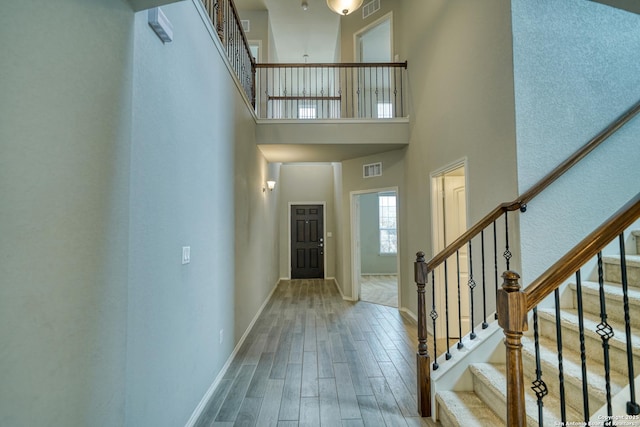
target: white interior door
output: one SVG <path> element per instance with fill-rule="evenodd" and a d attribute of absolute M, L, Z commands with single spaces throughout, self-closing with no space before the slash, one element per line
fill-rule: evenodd
<path fill-rule="evenodd" d="M 437 326 L 436 334 L 438 338 L 445 338 L 447 331 L 446 324 L 447 319 L 449 326 L 448 330 L 450 338 L 458 338 L 470 332 L 470 298 L 468 286 L 469 271 L 468 264 L 468 249 L 465 245 L 459 252 L 459 265 L 456 261 L 455 255 L 448 259 L 446 277 L 443 265 L 436 269 L 435 273 L 436 291 L 436 310 L 439 316 Z M 466 191 L 464 166 L 451 171 L 440 174 L 432 178 L 433 241 L 434 255 L 454 241 L 467 230 Z M 448 303 L 445 297 L 448 293 Z"/>
<path fill-rule="evenodd" d="M 450 336 L 460 338 L 460 331 L 463 337 L 470 329 L 470 306 L 468 286 L 469 273 L 468 262 L 468 249 L 466 245 L 459 250 L 459 265 L 453 259 L 448 270 L 449 302 L 449 312 Z M 445 237 L 447 245 L 451 243 L 466 231 L 466 193 L 464 176 L 445 176 L 444 181 L 445 198 L 444 196 L 445 209 L 448 219 L 445 223 L 446 228 Z M 458 310 L 458 292 L 460 295 L 460 307 Z M 460 290 L 458 291 L 458 278 Z"/>

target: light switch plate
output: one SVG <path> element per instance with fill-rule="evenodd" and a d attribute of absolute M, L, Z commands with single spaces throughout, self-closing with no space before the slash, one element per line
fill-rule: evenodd
<path fill-rule="evenodd" d="M 182 265 L 190 263 L 190 246 L 184 246 L 186 247 L 182 247 Z"/>

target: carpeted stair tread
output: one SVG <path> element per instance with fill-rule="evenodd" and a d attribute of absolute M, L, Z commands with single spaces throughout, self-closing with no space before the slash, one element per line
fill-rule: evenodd
<path fill-rule="evenodd" d="M 542 379 L 549 385 L 551 381 L 558 381 L 558 358 L 556 341 L 541 337 L 539 341 L 540 345 L 540 356 L 542 368 Z M 563 351 L 563 371 L 565 384 L 570 383 L 582 394 L 582 368 L 579 350 L 565 347 Z M 589 395 L 594 398 L 602 404 L 606 403 L 605 382 L 602 366 L 587 362 L 587 379 Z M 621 390 L 628 382 L 628 378 L 612 369 L 610 373 L 610 382 L 613 395 Z M 535 345 L 533 337 L 524 336 L 522 340 L 523 348 L 523 358 L 528 358 L 535 366 Z M 535 372 L 525 372 L 525 376 L 532 380 L 535 376 Z"/>
<path fill-rule="evenodd" d="M 561 321 L 563 326 L 569 329 L 577 334 L 579 330 L 579 320 L 577 310 L 573 309 L 561 309 Z M 624 329 L 624 325 L 620 325 L 613 322 L 609 322 L 615 335 L 609 339 L 609 345 L 626 351 L 626 337 Z M 597 325 L 601 322 L 599 316 L 591 313 L 583 313 L 583 319 L 585 332 L 585 336 L 592 337 L 601 340 L 600 336 L 596 332 Z M 539 317 L 555 323 L 555 309 L 538 308 L 538 313 Z M 640 336 L 637 335 L 635 330 L 631 329 L 631 336 L 633 353 L 640 352 Z"/>
<path fill-rule="evenodd" d="M 506 368 L 504 364 L 479 363 L 470 365 L 470 370 L 474 376 L 488 387 L 493 390 L 493 394 L 498 395 L 501 401 L 501 405 L 506 408 Z M 543 399 L 544 405 L 544 425 L 560 425 L 560 400 L 554 396 L 548 395 Z M 529 387 L 525 387 L 525 402 L 527 418 L 527 426 L 538 426 L 538 409 L 536 396 Z M 577 412 L 567 405 L 566 409 L 567 419 L 579 420 L 583 417 Z"/>
<path fill-rule="evenodd" d="M 473 391 L 463 392 L 447 391 L 437 392 L 436 399 L 439 404 L 439 417 L 443 425 L 464 427 L 468 426 L 489 427 L 493 427 L 503 425 L 502 419 L 486 406 L 482 400 Z"/>

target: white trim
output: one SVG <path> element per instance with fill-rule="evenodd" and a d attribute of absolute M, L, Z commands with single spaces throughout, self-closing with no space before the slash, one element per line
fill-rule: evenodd
<path fill-rule="evenodd" d="M 355 301 L 353 298 L 347 297 L 344 295 L 340 285 L 339 284 L 337 280 L 338 279 L 332 278 L 337 288 L 342 299 L 346 301 Z"/>
<path fill-rule="evenodd" d="M 468 158 L 464 157 L 449 164 L 430 173 L 428 186 L 430 194 L 430 199 L 432 202 L 431 211 L 429 212 L 431 225 L 432 225 L 432 237 L 436 236 L 437 232 L 436 228 L 438 227 L 433 216 L 433 198 L 432 189 L 433 179 L 439 176 L 460 168 L 463 167 L 465 174 L 465 198 L 466 206 L 469 206 L 469 189 Z M 466 217 L 466 227 L 469 228 L 470 224 L 470 216 L 467 208 Z M 432 256 L 436 256 L 435 248 L 436 246 L 432 238 Z"/>
<path fill-rule="evenodd" d="M 185 427 L 194 427 L 202 413 L 207 406 L 221 380 L 222 380 L 233 360 L 237 354 L 257 320 L 261 314 L 277 288 L 281 279 L 279 279 L 273 287 L 242 336 L 220 371 L 203 397 L 194 410 L 191 416 L 185 425 Z"/>
<path fill-rule="evenodd" d="M 312 202 L 307 201 L 301 202 L 290 201 L 288 204 L 288 222 L 287 220 L 288 227 L 288 267 L 289 281 L 291 278 L 291 272 L 292 268 L 291 263 L 291 207 L 294 205 L 323 205 L 323 247 L 323 279 L 324 277 L 326 280 L 327 254 L 326 219 L 326 208 L 327 202 L 325 201 Z"/>
<path fill-rule="evenodd" d="M 443 231 L 440 228 L 442 216 L 439 212 L 435 212 L 441 200 L 441 194 L 434 194 L 434 180 L 439 177 L 460 168 L 464 168 L 465 202 L 466 207 L 465 216 L 466 228 L 469 229 L 470 217 L 468 210 L 469 202 L 469 188 L 468 157 L 462 157 L 446 165 L 431 172 L 429 176 L 428 188 L 429 194 L 429 198 L 431 205 L 429 211 L 429 218 L 428 220 L 431 224 L 431 256 L 434 256 L 445 247 Z M 436 293 L 436 308 L 440 313 L 447 302 L 444 299 L 444 292 L 437 288 Z M 439 336 L 443 336 L 445 324 L 439 321 L 436 332 Z M 434 334 L 433 325 L 427 324 L 428 333 Z M 440 270 L 434 274 L 445 274 Z M 436 249 L 441 243 L 443 248 Z M 441 286 L 443 286 L 443 281 L 438 280 Z"/>
<path fill-rule="evenodd" d="M 388 19 L 390 22 L 390 56 L 389 61 L 392 62 L 395 56 L 394 41 L 393 11 L 391 11 L 370 23 L 353 34 L 353 50 L 354 62 L 362 62 L 359 60 L 358 37 L 375 27 L 379 25 L 383 22 Z"/>
<path fill-rule="evenodd" d="M 355 264 L 359 256 L 357 249 L 358 243 L 356 238 L 360 234 L 353 230 L 357 230 L 359 225 L 359 220 L 356 216 L 358 209 L 355 204 L 356 200 L 355 196 L 367 194 L 386 192 L 394 192 L 396 196 L 397 240 L 397 245 L 398 251 L 395 255 L 396 259 L 398 307 L 400 306 L 401 296 L 401 270 L 400 261 L 401 255 L 400 250 L 401 246 L 400 237 L 400 214 L 399 210 L 400 206 L 400 192 L 397 186 L 374 189 L 350 191 L 350 216 L 351 234 L 350 238 L 351 242 L 351 254 L 350 258 L 351 266 L 352 294 L 352 301 L 359 301 L 359 277 L 356 277 L 357 269 Z"/>
<path fill-rule="evenodd" d="M 418 322 L 418 318 L 417 315 L 407 308 L 405 307 L 400 307 L 400 311 L 405 313 L 410 317 L 417 323 Z"/>

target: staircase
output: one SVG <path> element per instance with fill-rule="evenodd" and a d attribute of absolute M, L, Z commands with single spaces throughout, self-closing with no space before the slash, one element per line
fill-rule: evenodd
<path fill-rule="evenodd" d="M 498 363 L 471 363 L 467 375 L 471 376 L 472 391 L 440 391 L 436 393 L 437 415 L 439 426 L 497 426 L 506 424 L 506 384 L 505 365 Z M 570 283 L 560 296 L 563 369 L 566 406 L 566 420 L 576 422 L 584 420 L 582 368 L 580 351 L 579 324 L 577 312 L 576 283 Z M 611 395 L 616 396 L 628 382 L 625 330 L 620 270 L 620 256 L 603 256 L 604 287 L 608 321 L 614 331 L 614 336 L 609 340 L 611 371 L 610 375 Z M 599 283 L 582 280 L 585 340 L 588 377 L 589 412 L 592 417 L 606 405 L 606 399 L 602 340 L 596 332 L 596 326 L 600 321 Z M 542 378 L 548 387 L 548 395 L 543 399 L 544 425 L 561 425 L 560 384 L 558 370 L 558 356 L 555 308 L 545 308 L 541 306 L 538 310 Z M 635 249 L 628 251 L 626 258 L 629 292 L 629 301 L 635 375 L 640 372 L 640 279 L 640 230 L 631 233 L 635 241 Z M 536 371 L 536 361 L 533 334 L 533 321 L 529 320 L 529 335 L 522 338 L 525 378 L 527 426 L 538 426 L 538 413 L 537 398 L 531 387 Z M 624 415 L 624 404 L 630 397 L 625 390 L 622 409 L 614 408 L 614 415 Z M 504 348 L 500 348 L 496 354 L 504 354 Z"/>

